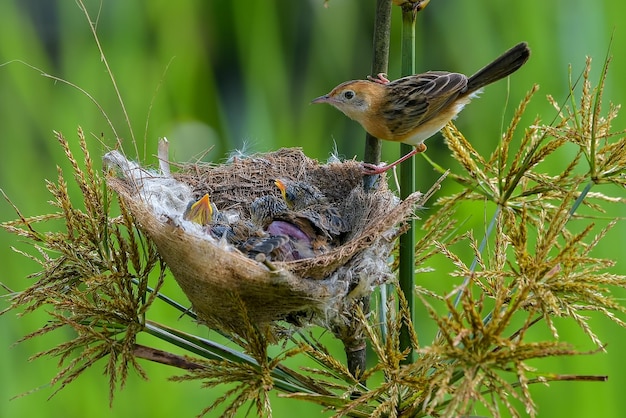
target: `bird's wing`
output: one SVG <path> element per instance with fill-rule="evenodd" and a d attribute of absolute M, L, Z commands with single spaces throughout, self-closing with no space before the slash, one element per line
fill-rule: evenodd
<path fill-rule="evenodd" d="M 314 226 L 327 237 L 335 237 L 348 230 L 348 228 L 344 220 L 337 209 L 331 206 L 325 205 L 316 205 L 299 212 L 302 216 L 311 221 Z"/>
<path fill-rule="evenodd" d="M 400 78 L 385 85 L 391 90 L 387 95 L 387 102 L 383 103 L 381 109 L 383 116 L 386 120 L 390 131 L 395 135 L 400 136 L 406 135 L 414 131 L 416 127 L 425 123 L 458 98 L 467 88 L 467 77 L 463 74 L 438 71 L 430 71 L 426 73 Z"/>
<path fill-rule="evenodd" d="M 275 251 L 289 242 L 289 237 L 285 235 L 271 235 L 273 236 L 259 237 L 251 237 L 239 245 L 239 250 L 254 258 L 255 255 L 260 253 L 268 255 Z"/>

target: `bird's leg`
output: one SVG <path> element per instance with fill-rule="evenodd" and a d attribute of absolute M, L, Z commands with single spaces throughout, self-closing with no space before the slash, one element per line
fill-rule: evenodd
<path fill-rule="evenodd" d="M 363 173 L 366 175 L 372 175 L 381 174 L 412 157 L 418 153 L 424 152 L 428 148 L 422 143 L 415 146 L 413 150 L 391 164 L 379 166 L 373 164 L 367 163 L 362 163 Z"/>
<path fill-rule="evenodd" d="M 383 85 L 388 83 L 391 81 L 387 78 L 387 74 L 385 73 L 378 73 L 376 77 L 368 76 L 367 77 L 368 80 L 376 83 L 383 84 Z"/>

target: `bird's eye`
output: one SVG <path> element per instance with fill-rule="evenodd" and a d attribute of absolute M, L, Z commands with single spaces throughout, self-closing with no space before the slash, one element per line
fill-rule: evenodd
<path fill-rule="evenodd" d="M 355 95 L 354 91 L 350 90 L 348 90 L 343 93 L 343 97 L 348 100 L 354 99 Z"/>

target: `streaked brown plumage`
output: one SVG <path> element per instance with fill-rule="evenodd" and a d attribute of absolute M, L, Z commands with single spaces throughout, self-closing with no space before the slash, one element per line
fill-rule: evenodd
<path fill-rule="evenodd" d="M 521 67 L 529 59 L 530 51 L 526 43 L 520 43 L 507 51 L 469 78 L 463 74 L 440 71 L 431 71 L 390 81 L 383 75 L 367 80 L 356 80 L 344 82 L 336 87 L 328 94 L 314 99 L 311 103 L 328 103 L 362 125 L 367 132 L 379 139 L 409 144 L 415 147 L 413 151 L 392 164 L 380 167 L 365 164 L 366 174 L 379 174 L 420 152 L 426 151 L 426 147 L 423 142 L 440 130 L 455 117 L 481 88 L 511 74 Z"/>
<path fill-rule="evenodd" d="M 281 198 L 271 195 L 267 195 L 256 199 L 251 204 L 251 220 L 269 235 L 265 238 L 255 239 L 248 241 L 248 251 L 253 252 L 264 248 L 270 251 L 264 253 L 269 256 L 271 260 L 280 261 L 291 261 L 313 257 L 327 250 L 326 240 L 308 219 L 289 209 L 286 202 Z"/>
<path fill-rule="evenodd" d="M 277 185 L 285 198 L 269 195 L 255 199 L 250 206 L 251 219 L 248 221 L 235 216 L 230 219 L 211 202 L 208 193 L 197 201 L 190 202 L 183 215 L 184 219 L 205 227 L 206 232 L 218 240 L 222 240 L 234 246 L 251 258 L 256 259 L 258 254 L 264 254 L 270 261 L 292 261 L 313 257 L 329 250 L 331 245 L 330 241 L 342 232 L 343 224 L 336 209 L 332 208 L 323 194 L 317 189 L 305 183 L 287 181 L 283 182 L 277 181 Z"/>
<path fill-rule="evenodd" d="M 328 238 L 333 239 L 347 231 L 348 228 L 336 207 L 334 207 L 322 192 L 317 188 L 309 183 L 302 181 L 292 181 L 284 179 L 277 179 L 275 183 L 288 207 L 299 215 L 306 218 L 319 230 L 325 234 Z"/>

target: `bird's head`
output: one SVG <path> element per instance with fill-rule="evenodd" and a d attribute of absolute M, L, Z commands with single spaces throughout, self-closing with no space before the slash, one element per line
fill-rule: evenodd
<path fill-rule="evenodd" d="M 295 194 L 293 192 L 293 188 L 288 186 L 287 181 L 280 179 L 275 179 L 274 183 L 281 193 L 283 199 L 289 208 L 292 209 L 294 205 L 294 202 L 296 198 Z"/>
<path fill-rule="evenodd" d="M 336 87 L 329 93 L 315 99 L 310 103 L 327 103 L 335 107 L 349 117 L 360 122 L 367 117 L 373 111 L 378 101 L 385 93 L 385 86 L 376 82 L 361 80 L 355 80 L 342 83 Z"/>
<path fill-rule="evenodd" d="M 296 210 L 301 210 L 315 204 L 326 204 L 327 200 L 323 193 L 318 188 L 307 182 L 303 181 L 294 181 L 282 179 L 276 179 L 274 183 L 280 191 L 283 198 L 289 209 Z"/>
<path fill-rule="evenodd" d="M 285 200 L 273 195 L 265 195 L 256 199 L 251 203 L 250 210 L 252 222 L 259 226 L 266 227 L 275 217 L 283 214 L 289 210 L 285 201 Z"/>
<path fill-rule="evenodd" d="M 190 202 L 183 214 L 183 218 L 188 221 L 196 223 L 202 226 L 205 226 L 212 222 L 214 210 L 209 198 L 209 194 L 205 194 L 201 199 L 195 202 Z"/>

